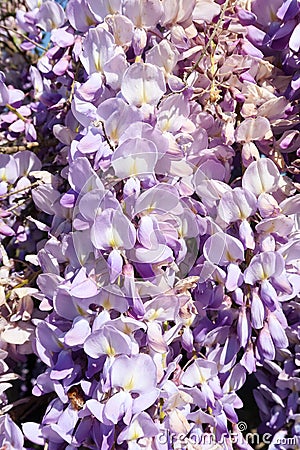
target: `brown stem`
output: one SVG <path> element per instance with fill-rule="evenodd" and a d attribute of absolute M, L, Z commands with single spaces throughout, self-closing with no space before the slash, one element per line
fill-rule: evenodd
<path fill-rule="evenodd" d="M 218 20 L 217 24 L 216 24 L 212 33 L 207 43 L 201 52 L 201 53 L 194 65 L 186 72 L 185 77 L 185 81 L 187 77 L 187 76 L 195 70 L 208 50 L 211 44 L 218 32 L 218 30 L 223 19 L 226 11 L 228 7 L 231 0 L 226 0 L 223 7 Z"/>
<path fill-rule="evenodd" d="M 16 30 L 12 30 L 12 29 L 2 24 L 0 24 L 0 28 L 1 28 L 7 31 L 12 32 L 18 35 L 29 42 L 30 42 L 33 44 L 37 47 L 44 51 L 47 51 L 47 48 L 43 47 L 43 46 L 35 42 L 35 41 L 31 39 L 27 36 L 20 32 Z"/>

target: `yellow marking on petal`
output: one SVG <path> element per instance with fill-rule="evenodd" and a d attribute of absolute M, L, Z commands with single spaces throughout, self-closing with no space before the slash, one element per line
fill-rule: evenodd
<path fill-rule="evenodd" d="M 269 7 L 270 14 L 270 18 L 272 22 L 278 22 L 278 18 L 276 14 L 271 7 L 270 9 Z"/>
<path fill-rule="evenodd" d="M 234 262 L 235 260 L 235 258 L 231 255 L 229 251 L 226 251 L 226 255 L 225 255 L 227 260 L 230 262 Z"/>
<path fill-rule="evenodd" d="M 142 60 L 141 55 L 137 55 L 139 56 L 136 56 L 135 60 L 135 64 L 136 63 L 142 62 L 140 61 Z"/>
<path fill-rule="evenodd" d="M 151 314 L 148 318 L 148 321 L 152 321 L 155 320 L 159 317 L 160 313 L 162 310 L 162 308 L 160 308 L 157 310 L 153 309 Z"/>
<path fill-rule="evenodd" d="M 201 372 L 202 371 L 199 371 L 200 379 L 200 384 L 206 383 L 206 379 L 205 378 Z"/>
<path fill-rule="evenodd" d="M 109 241 L 109 243 L 110 247 L 115 248 L 117 248 L 117 244 L 115 239 L 113 236 Z"/>
<path fill-rule="evenodd" d="M 219 274 L 217 271 L 214 275 L 214 279 L 216 283 L 221 284 L 223 283 L 223 281 L 219 275 Z"/>
<path fill-rule="evenodd" d="M 143 83 L 141 104 L 147 104 L 148 102 L 148 100 L 145 87 L 145 83 Z"/>
<path fill-rule="evenodd" d="M 153 204 L 152 202 L 146 210 L 146 213 L 149 214 L 154 210 L 156 205 L 155 206 L 155 201 Z"/>
<path fill-rule="evenodd" d="M 178 228 L 178 236 L 179 238 L 183 238 L 184 237 L 184 233 L 183 228 L 182 226 Z"/>
<path fill-rule="evenodd" d="M 108 6 L 108 11 L 110 15 L 114 15 L 116 11 L 114 10 L 110 4 L 110 2 Z"/>
<path fill-rule="evenodd" d="M 141 13 L 140 13 L 137 19 L 135 24 L 136 28 L 142 29 L 143 27 L 143 23 Z"/>
<path fill-rule="evenodd" d="M 115 128 L 111 131 L 110 136 L 110 137 L 114 142 L 115 140 L 115 142 L 119 140 L 119 137 L 118 130 L 119 129 Z"/>
<path fill-rule="evenodd" d="M 106 298 L 103 303 L 102 305 L 104 309 L 108 310 L 112 309 L 112 306 L 110 302 L 109 298 Z"/>
<path fill-rule="evenodd" d="M 62 342 L 58 340 L 57 343 L 60 348 L 64 348 L 64 346 Z"/>
<path fill-rule="evenodd" d="M 134 160 L 132 165 L 130 169 L 130 174 L 131 176 L 135 176 L 139 173 L 138 172 L 136 164 L 136 160 Z"/>
<path fill-rule="evenodd" d="M 78 305 L 77 304 L 76 308 L 80 315 L 84 316 L 85 315 L 85 311 Z"/>
<path fill-rule="evenodd" d="M 134 385 L 134 379 L 132 375 L 130 379 L 123 387 L 123 389 L 126 391 L 131 391 L 133 389 Z"/>
<path fill-rule="evenodd" d="M 143 436 L 143 431 L 141 427 L 138 423 L 134 423 L 132 426 L 133 429 L 132 430 L 130 434 L 130 440 L 136 440 Z"/>
<path fill-rule="evenodd" d="M 266 274 L 262 268 L 262 276 L 261 280 L 267 280 L 269 277 L 267 273 Z"/>
<path fill-rule="evenodd" d="M 87 25 L 90 26 L 94 25 L 95 23 L 92 17 L 88 16 L 85 17 Z"/>
<path fill-rule="evenodd" d="M 137 440 L 140 436 L 139 432 L 135 430 L 133 434 L 132 435 L 131 441 L 132 440 Z"/>
<path fill-rule="evenodd" d="M 111 357 L 115 356 L 116 354 L 116 352 L 114 348 L 110 345 L 109 344 L 106 350 L 107 355 Z"/>
<path fill-rule="evenodd" d="M 276 231 L 275 227 L 275 223 L 273 222 L 272 221 L 269 225 L 269 226 L 266 230 L 267 233 L 270 234 L 275 232 Z"/>
<path fill-rule="evenodd" d="M 168 131 L 170 128 L 171 122 L 169 118 L 168 120 L 166 120 L 165 124 L 162 129 L 161 131 L 164 132 Z"/>
<path fill-rule="evenodd" d="M 128 335 L 131 335 L 132 330 L 128 324 L 126 322 L 124 325 L 123 331 L 122 329 L 123 333 L 124 333 Z"/>
<path fill-rule="evenodd" d="M 189 317 L 191 318 L 185 320 L 185 325 L 186 327 L 190 327 L 193 323 L 194 319 L 194 316 Z"/>
<path fill-rule="evenodd" d="M 238 205 L 237 205 L 239 212 L 238 214 L 239 218 L 239 219 L 243 220 L 247 219 L 247 215 L 246 217 L 245 215 L 241 209 L 240 209 Z"/>
<path fill-rule="evenodd" d="M 162 356 L 162 367 L 165 368 L 167 367 L 167 353 L 163 353 Z"/>
<path fill-rule="evenodd" d="M 97 60 L 95 60 L 95 67 L 97 71 L 98 72 L 102 72 L 101 61 L 100 63 L 100 58 L 97 58 Z"/>

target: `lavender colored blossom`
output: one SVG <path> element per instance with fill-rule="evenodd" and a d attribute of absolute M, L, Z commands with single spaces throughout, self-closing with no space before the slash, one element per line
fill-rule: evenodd
<path fill-rule="evenodd" d="M 292 0 L 237 2 L 210 0 L 102 0 L 28 1 L 8 3 L 0 20 L 2 68 L 0 75 L 0 341 L 0 439 L 2 447 L 22 449 L 32 443 L 50 450 L 77 449 L 129 450 L 183 448 L 253 448 L 239 429 L 239 421 L 249 410 L 248 396 L 252 390 L 255 403 L 247 428 L 270 434 L 273 448 L 286 448 L 275 439 L 299 437 L 298 369 L 299 365 L 299 136 L 299 2 Z M 206 445 L 201 441 L 207 436 L 212 440 Z M 232 442 L 232 432 L 239 442 Z"/>

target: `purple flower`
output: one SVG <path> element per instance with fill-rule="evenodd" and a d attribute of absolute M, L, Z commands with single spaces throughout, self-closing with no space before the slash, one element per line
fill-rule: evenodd
<path fill-rule="evenodd" d="M 105 417 L 113 423 L 117 423 L 122 417 L 125 424 L 129 424 L 133 415 L 142 412 L 151 406 L 155 401 L 159 394 L 159 389 L 156 388 L 157 379 L 156 378 L 156 367 L 151 357 L 144 354 L 138 354 L 130 357 L 125 355 L 115 359 L 110 368 L 108 378 L 105 387 L 107 391 L 112 388 L 117 389 L 117 393 L 111 396 L 105 405 L 104 412 Z"/>
<path fill-rule="evenodd" d="M 150 437 L 157 435 L 159 431 L 158 427 L 147 413 L 142 412 L 133 416 L 130 424 L 125 427 L 122 431 L 118 437 L 117 442 L 120 444 L 125 441 L 129 442 L 136 441 L 141 438 Z"/>
<path fill-rule="evenodd" d="M 4 39 L 10 35 L 10 27 L 22 40 L 19 53 L 4 45 L 5 73 L 0 73 L 0 133 L 1 137 L 0 174 L 0 312 L 1 316 L 0 389 L 2 406 L 10 400 L 5 395 L 16 363 L 25 378 L 20 384 L 24 397 L 30 379 L 34 379 L 32 393 L 48 404 L 40 423 L 25 422 L 23 429 L 26 439 L 52 450 L 83 448 L 92 450 L 193 448 L 199 446 L 232 449 L 232 432 L 237 433 L 239 448 L 250 448 L 238 429 L 238 408 L 249 406 L 244 392 L 252 389 L 250 374 L 255 374 L 258 385 L 254 395 L 261 418 L 260 432 L 280 436 L 298 435 L 299 305 L 296 300 L 300 290 L 299 259 L 299 119 L 299 1 L 293 0 L 238 2 L 228 10 L 228 2 L 209 0 L 56 0 L 25 0 L 20 8 L 5 7 Z M 0 447 L 24 448 L 23 435 L 5 412 L 11 407 L 7 404 L 0 419 Z M 214 444 L 204 445 L 202 439 L 207 435 L 214 439 Z"/>
<path fill-rule="evenodd" d="M 69 0 L 67 5 L 66 12 L 68 19 L 70 23 L 74 29 L 82 32 L 86 32 L 89 28 L 91 24 L 96 24 L 96 19 L 92 13 L 86 0 Z M 79 9 L 81 12 L 81 14 L 78 14 Z"/>
<path fill-rule="evenodd" d="M 58 28 L 65 23 L 65 14 L 63 8 L 57 3 L 49 1 L 45 1 L 41 6 L 36 17 L 37 22 L 36 25 L 45 31 L 50 31 L 54 28 Z"/>
<path fill-rule="evenodd" d="M 285 270 L 285 264 L 281 255 L 277 252 L 263 252 L 253 257 L 248 267 L 245 271 L 244 276 L 245 283 L 252 285 L 258 282 L 260 283 L 260 294 L 261 298 L 272 311 L 276 308 L 277 302 L 277 295 L 275 287 L 279 288 L 280 290 L 284 290 L 285 286 L 289 286 L 289 283 L 286 277 Z"/>
<path fill-rule="evenodd" d="M 92 241 L 96 248 L 99 248 L 104 250 L 112 248 L 113 249 L 129 249 L 133 247 L 135 242 L 135 231 L 134 227 L 124 214 L 117 210 L 107 209 L 97 216 L 91 231 L 91 235 Z"/>
<path fill-rule="evenodd" d="M 121 87 L 121 91 L 128 104 L 140 107 L 144 105 L 156 105 L 166 90 L 166 88 L 163 73 L 161 69 L 149 63 L 135 63 L 127 69 L 124 75 Z"/>
<path fill-rule="evenodd" d="M 280 176 L 279 172 L 275 164 L 269 159 L 260 159 L 260 160 L 252 162 L 245 172 L 242 181 L 242 186 L 252 192 L 258 197 L 260 194 L 273 192 L 277 190 Z"/>
<path fill-rule="evenodd" d="M 84 343 L 84 349 L 86 353 L 90 356 L 95 359 L 102 355 L 106 355 L 110 357 L 113 357 L 117 355 L 129 355 L 133 352 L 132 346 L 132 342 L 130 338 L 125 334 L 116 329 L 112 326 L 106 325 L 102 329 L 96 330 L 89 336 L 87 338 Z"/>
<path fill-rule="evenodd" d="M 0 443 L 2 448 L 12 448 L 16 450 L 24 450 L 24 440 L 23 435 L 21 431 L 18 427 L 12 420 L 8 414 L 4 414 L 0 419 Z"/>

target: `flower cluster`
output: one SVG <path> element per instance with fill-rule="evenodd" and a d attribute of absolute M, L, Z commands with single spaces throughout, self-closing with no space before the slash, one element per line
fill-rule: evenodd
<path fill-rule="evenodd" d="M 274 449 L 287 448 L 276 443 L 276 436 L 299 436 L 299 308 L 300 278 L 299 255 L 299 129 L 298 44 L 300 3 L 292 0 L 260 1 L 176 0 L 26 0 L 14 11 L 8 10 L 0 22 L 0 28 L 8 47 L 4 51 L 8 66 L 13 65 L 16 49 L 24 65 L 20 73 L 0 72 L 0 203 L 0 230 L 2 266 L 0 270 L 1 356 L 0 390 L 2 413 L 0 418 L 1 446 L 21 450 L 32 444 L 53 450 L 92 449 L 144 450 L 236 448 L 230 434 L 238 433 L 239 449 L 252 449 L 237 427 L 243 403 L 239 389 L 250 389 L 249 380 L 256 379 L 254 395 L 261 417 L 260 431 L 274 434 Z M 23 401 L 30 401 L 28 371 L 34 398 L 47 402 L 36 418 L 16 413 Z M 9 405 L 9 379 L 23 378 L 23 398 Z M 205 435 L 214 435 L 214 443 L 199 446 Z"/>

